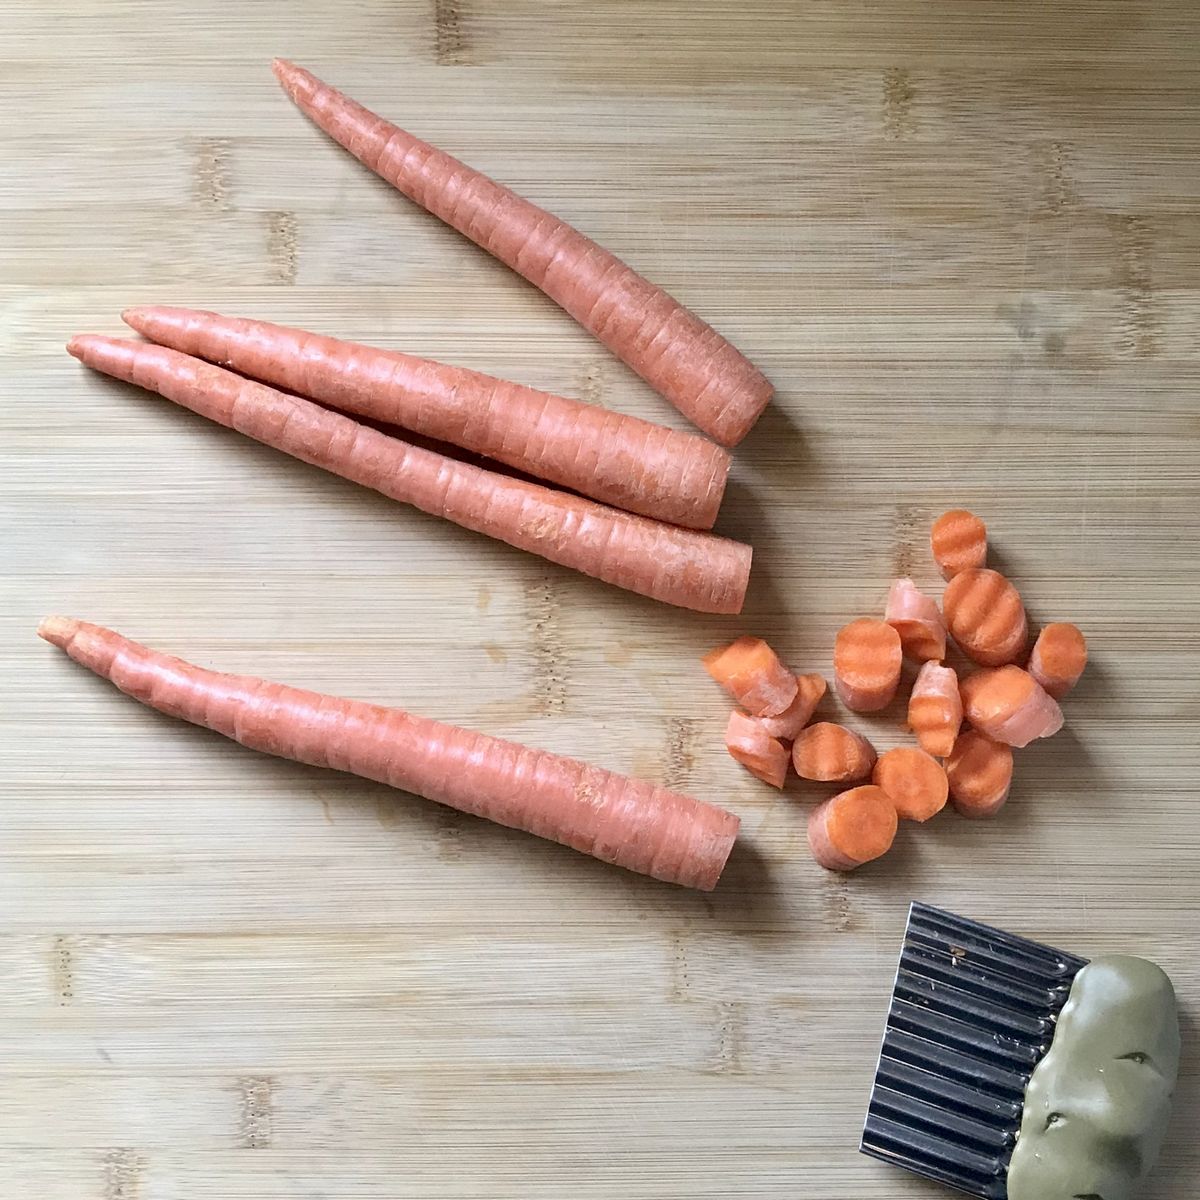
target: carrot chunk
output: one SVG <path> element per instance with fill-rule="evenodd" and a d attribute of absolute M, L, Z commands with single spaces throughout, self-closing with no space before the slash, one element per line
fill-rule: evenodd
<path fill-rule="evenodd" d="M 1087 662 L 1087 645 L 1083 633 L 1072 623 L 1053 623 L 1043 628 L 1035 642 L 1030 659 L 1028 670 L 1049 695 L 1058 700 L 1073 688 L 1082 674 Z"/>
<path fill-rule="evenodd" d="M 770 736 L 792 741 L 810 720 L 818 704 L 826 693 L 827 685 L 825 679 L 817 674 L 797 675 L 797 694 L 791 705 L 779 715 L 759 718 Z"/>
<path fill-rule="evenodd" d="M 809 780 L 840 783 L 857 781 L 868 777 L 876 760 L 876 752 L 869 741 L 843 726 L 829 722 L 821 722 L 803 729 L 796 739 L 792 749 L 793 764 L 799 777 Z"/>
<path fill-rule="evenodd" d="M 851 622 L 841 629 L 836 637 L 833 660 L 835 683 L 839 695 L 848 708 L 860 712 L 872 712 L 886 707 L 894 697 L 901 676 L 902 654 L 900 636 L 893 627 L 881 621 L 863 618 Z"/>
<path fill-rule="evenodd" d="M 1018 667 L 1008 666 L 977 672 L 963 680 L 960 686 L 965 717 L 974 728 L 995 741 L 1022 749 L 1035 739 L 1053 736 L 1063 725 L 1062 710 L 1029 673 Z"/>
<path fill-rule="evenodd" d="M 910 578 L 898 578 L 891 586 L 887 600 L 884 621 L 899 633 L 903 654 L 919 661 L 942 660 L 946 655 L 946 627 L 941 613 L 935 601 L 921 592 Z"/>
<path fill-rule="evenodd" d="M 953 669 L 931 661 L 923 665 L 914 683 L 908 706 L 908 725 L 915 733 L 920 747 L 930 755 L 945 757 L 951 752 L 963 720 L 962 700 L 957 675 Z"/>
<path fill-rule="evenodd" d="M 978 517 L 966 510 L 951 510 L 941 515 L 933 524 L 931 531 L 931 548 L 933 556 L 945 579 L 949 580 L 964 570 L 984 567 L 987 555 L 987 535 L 985 523 Z"/>
<path fill-rule="evenodd" d="M 728 691 L 741 706 L 754 716 L 777 716 L 786 711 L 796 698 L 799 686 L 796 676 L 785 668 L 773 650 L 761 638 L 741 637 L 729 645 L 709 653 L 701 660 L 709 674 Z"/>
<path fill-rule="evenodd" d="M 972 568 L 955 575 L 945 588 L 943 608 L 948 629 L 966 656 L 983 666 L 999 666 L 1014 662 L 1024 654 L 1028 636 L 1026 614 L 1018 591 L 1006 577 L 992 570 Z"/>
<path fill-rule="evenodd" d="M 885 752 L 876 762 L 871 781 L 886 793 L 894 804 L 900 819 L 924 822 L 941 810 L 947 802 L 948 788 L 946 773 L 941 764 L 923 750 L 912 747 L 898 747 Z"/>
<path fill-rule="evenodd" d="M 838 794 L 815 808 L 809 816 L 807 831 L 810 849 L 817 863 L 829 870 L 849 871 L 883 855 L 892 845 L 897 831 L 898 817 L 894 803 L 880 787 L 865 785 Z"/>
<path fill-rule="evenodd" d="M 1013 772 L 1013 752 L 1008 745 L 996 742 L 973 730 L 968 730 L 959 737 L 945 765 L 951 803 L 962 816 L 975 819 L 986 819 L 996 815 L 1008 798 Z"/>
<path fill-rule="evenodd" d="M 735 711 L 730 714 L 725 735 L 725 743 L 729 754 L 759 779 L 777 788 L 782 788 L 785 781 L 789 759 L 789 752 L 783 744 L 767 732 L 760 719 Z"/>

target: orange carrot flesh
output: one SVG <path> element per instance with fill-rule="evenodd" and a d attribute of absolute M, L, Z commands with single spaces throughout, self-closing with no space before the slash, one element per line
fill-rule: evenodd
<path fill-rule="evenodd" d="M 1027 619 L 1020 595 L 1014 585 L 1000 573 L 987 569 L 970 568 L 957 574 L 947 585 L 943 599 L 943 610 L 949 631 L 966 656 L 983 666 L 999 666 L 1012 663 L 1023 656 L 1028 640 Z"/>
<path fill-rule="evenodd" d="M 742 354 L 698 317 L 572 227 L 447 154 L 396 127 L 292 63 L 277 59 L 273 69 L 290 98 L 315 124 L 393 186 L 538 287 L 703 430 L 727 445 L 735 445 L 751 428 L 772 396 L 771 384 Z"/>
<path fill-rule="evenodd" d="M 771 648 L 762 639 L 742 636 L 729 645 L 705 655 L 702 661 L 709 674 L 718 682 L 753 716 L 776 716 L 786 711 L 798 694 L 798 682 L 796 676 L 786 669 Z"/>
<path fill-rule="evenodd" d="M 852 782 L 869 777 L 876 760 L 876 752 L 869 741 L 843 726 L 829 722 L 820 722 L 803 729 L 797 737 L 792 748 L 793 765 L 800 778 L 823 782 Z"/>
<path fill-rule="evenodd" d="M 951 803 L 962 816 L 974 819 L 985 819 L 996 816 L 1008 798 L 1013 772 L 1013 753 L 1009 746 L 994 742 L 980 733 L 969 729 L 959 737 L 945 765 Z"/>
<path fill-rule="evenodd" d="M 537 485 L 490 472 L 405 443 L 298 397 L 290 396 L 169 348 L 94 335 L 73 337 L 67 349 L 88 366 L 153 391 L 219 423 L 389 497 L 630 591 L 697 611 L 735 613 L 741 610 L 750 566 L 751 548 L 714 535 L 670 526 Z"/>
<path fill-rule="evenodd" d="M 725 742 L 728 753 L 759 779 L 777 788 L 782 788 L 785 780 L 789 761 L 789 752 L 783 744 L 768 733 L 759 719 L 734 710 L 730 715 L 725 734 Z"/>
<path fill-rule="evenodd" d="M 933 556 L 945 579 L 950 580 L 964 570 L 984 567 L 987 556 L 987 535 L 985 523 L 978 517 L 966 510 L 951 510 L 941 515 L 934 523 L 931 530 L 931 548 Z"/>
<path fill-rule="evenodd" d="M 825 679 L 816 673 L 796 676 L 797 694 L 790 706 L 778 715 L 759 718 L 765 730 L 773 737 L 790 741 L 796 738 L 805 725 L 811 720 L 813 713 L 826 692 L 827 686 Z"/>
<path fill-rule="evenodd" d="M 123 320 L 150 340 L 342 410 L 407 429 L 467 449 L 618 508 L 692 528 L 711 529 L 723 495 L 730 463 L 730 453 L 704 438 L 462 368 L 265 322 L 196 310 L 158 306 L 126 309 Z"/>
<path fill-rule="evenodd" d="M 894 697 L 900 679 L 902 664 L 902 649 L 899 634 L 889 625 L 881 621 L 863 618 L 849 623 L 840 630 L 836 638 L 833 659 L 835 683 L 838 693 L 848 708 L 860 712 L 873 712 L 886 707 Z"/>
<path fill-rule="evenodd" d="M 1018 667 L 1008 666 L 977 672 L 963 680 L 960 686 L 965 718 L 974 728 L 992 740 L 1022 749 L 1035 739 L 1052 736 L 1063 726 L 1063 715 L 1058 703 L 1048 695 L 1030 674 Z"/>
<path fill-rule="evenodd" d="M 943 758 L 951 753 L 963 720 L 963 707 L 957 674 L 954 670 L 934 662 L 926 662 L 917 675 L 909 700 L 907 717 L 909 726 L 916 735 L 919 746 L 928 754 Z"/>
<path fill-rule="evenodd" d="M 810 813 L 807 828 L 809 845 L 816 861 L 826 869 L 842 871 L 852 870 L 885 854 L 893 844 L 898 826 L 898 817 L 894 803 L 880 787 L 865 785 L 848 790 L 827 800 Z"/>
<path fill-rule="evenodd" d="M 658 879 L 704 890 L 714 887 L 736 838 L 739 821 L 733 814 L 647 782 L 630 779 L 584 763 L 378 705 L 328 696 L 251 677 L 212 672 L 150 649 L 102 627 L 63 617 L 44 620 L 38 634 L 74 659 L 145 705 L 217 732 L 252 749 L 389 784 L 468 813 L 560 843 L 597 858 Z"/>
<path fill-rule="evenodd" d="M 872 776 L 873 784 L 883 789 L 895 805 L 898 817 L 922 823 L 944 809 L 948 796 L 948 785 L 946 773 L 941 764 L 923 750 L 911 747 L 897 747 L 882 754 L 875 765 Z"/>
<path fill-rule="evenodd" d="M 911 579 L 901 578 L 894 581 L 890 588 L 885 611 L 884 622 L 895 629 L 900 637 L 903 654 L 919 661 L 939 661 L 946 656 L 946 628 L 941 614 L 935 601 L 919 591 Z"/>
<path fill-rule="evenodd" d="M 1029 672 L 1051 697 L 1058 701 L 1075 686 L 1085 669 L 1087 661 L 1087 645 L 1084 636 L 1077 626 L 1070 623 L 1053 623 L 1043 628 L 1035 642 L 1028 667 Z"/>

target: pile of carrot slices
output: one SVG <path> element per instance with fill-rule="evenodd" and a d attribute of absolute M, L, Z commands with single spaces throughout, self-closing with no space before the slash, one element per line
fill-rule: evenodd
<path fill-rule="evenodd" d="M 763 640 L 746 636 L 704 658 L 705 667 L 742 707 L 732 713 L 725 733 L 728 752 L 761 780 L 782 789 L 790 764 L 800 778 L 818 783 L 853 784 L 814 808 L 808 822 L 808 841 L 816 862 L 831 870 L 848 871 L 885 854 L 892 846 L 900 820 L 926 822 L 949 804 L 967 818 L 993 818 L 1007 801 L 1013 773 L 1013 751 L 1057 732 L 1064 722 L 1058 702 L 1077 683 L 1088 661 L 1086 640 L 1075 624 L 1055 623 L 1043 627 L 1030 652 L 1028 622 L 1021 596 L 1011 581 L 987 566 L 987 530 L 982 520 L 967 511 L 953 510 L 936 519 L 931 530 L 931 553 L 947 582 L 941 606 L 907 578 L 896 579 L 889 590 L 882 619 L 865 617 L 851 621 L 837 633 L 833 651 L 834 692 L 847 710 L 868 715 L 889 708 L 900 689 L 904 658 L 920 664 L 907 701 L 907 725 L 918 743 L 878 754 L 866 737 L 836 722 L 809 723 L 828 690 L 821 674 L 792 674 Z M 944 661 L 951 643 L 978 669 L 958 671 Z"/>

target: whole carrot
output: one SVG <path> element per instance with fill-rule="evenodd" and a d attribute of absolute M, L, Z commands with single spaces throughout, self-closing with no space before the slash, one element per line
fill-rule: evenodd
<path fill-rule="evenodd" d="M 169 348 L 95 335 L 73 337 L 67 349 L 88 366 L 146 388 L 248 436 L 402 502 L 639 594 L 701 612 L 740 612 L 750 567 L 751 548 L 724 538 L 663 524 L 531 483 L 493 473 L 405 443 L 296 396 L 290 396 Z"/>
<path fill-rule="evenodd" d="M 521 829 L 630 870 L 683 886 L 712 890 L 736 839 L 739 822 L 735 815 L 667 789 L 566 758 L 382 706 L 320 694 L 252 677 L 214 672 L 158 652 L 100 626 L 56 615 L 42 622 L 38 635 L 147 706 L 215 731 L 254 750 L 382 782 L 506 826 Z"/>
<path fill-rule="evenodd" d="M 736 445 L 752 427 L 771 397 L 772 385 L 743 355 L 697 316 L 572 227 L 465 164 L 386 121 L 291 62 L 276 59 L 272 68 L 289 96 L 315 124 L 393 186 L 537 286 L 702 429 L 727 445 Z"/>
<path fill-rule="evenodd" d="M 158 306 L 127 309 L 122 315 L 127 324 L 153 341 L 351 413 L 392 424 L 478 453 L 618 508 L 693 528 L 710 529 L 717 517 L 730 465 L 730 454 L 704 438 L 462 368 L 261 321 L 190 309 Z"/>

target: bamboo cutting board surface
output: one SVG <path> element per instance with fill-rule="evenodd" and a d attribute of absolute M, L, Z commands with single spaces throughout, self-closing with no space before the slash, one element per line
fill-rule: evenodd
<path fill-rule="evenodd" d="M 917 897 L 1087 955 L 1124 949 L 1158 959 L 1178 981 L 1188 1044 L 1172 1138 L 1146 1196 L 1183 1200 L 1197 1179 L 1200 864 L 1198 547 L 1200 243 L 1200 10 L 1190 3 L 539 3 L 470 0 L 337 4 L 71 0 L 8 6 L 0 61 L 0 348 L 4 362 L 0 683 L 4 701 L 0 818 L 0 1195 L 45 1200 L 787 1198 L 879 1200 L 942 1194 L 855 1153 L 907 902 Z M 135 390 L 85 373 L 61 349 L 73 331 L 119 332 L 123 305 L 170 302 L 271 318 L 468 365 L 679 426 L 683 421 L 540 294 L 376 180 L 297 115 L 268 70 L 284 54 L 577 224 L 724 330 L 778 385 L 778 400 L 740 450 L 720 530 L 756 545 L 752 593 L 741 619 L 689 615 L 621 593 L 369 495 Z M 995 823 L 971 825 L 950 814 L 902 834 L 891 856 L 849 878 L 822 873 L 807 857 L 803 824 L 812 791 L 759 786 L 723 753 L 724 699 L 699 670 L 700 653 L 742 631 L 765 635 L 798 670 L 827 670 L 834 630 L 879 605 L 898 571 L 940 591 L 924 545 L 929 518 L 955 504 L 981 512 L 1035 619 L 1079 621 L 1095 653 L 1061 736 L 1021 753 L 1012 801 Z M 52 610 L 87 617 L 199 662 L 401 706 L 659 780 L 737 810 L 746 835 L 717 892 L 691 895 L 355 779 L 267 759 L 140 708 L 33 638 L 37 619 Z M 902 740 L 895 708 L 883 721 L 853 720 L 883 748 Z"/>

